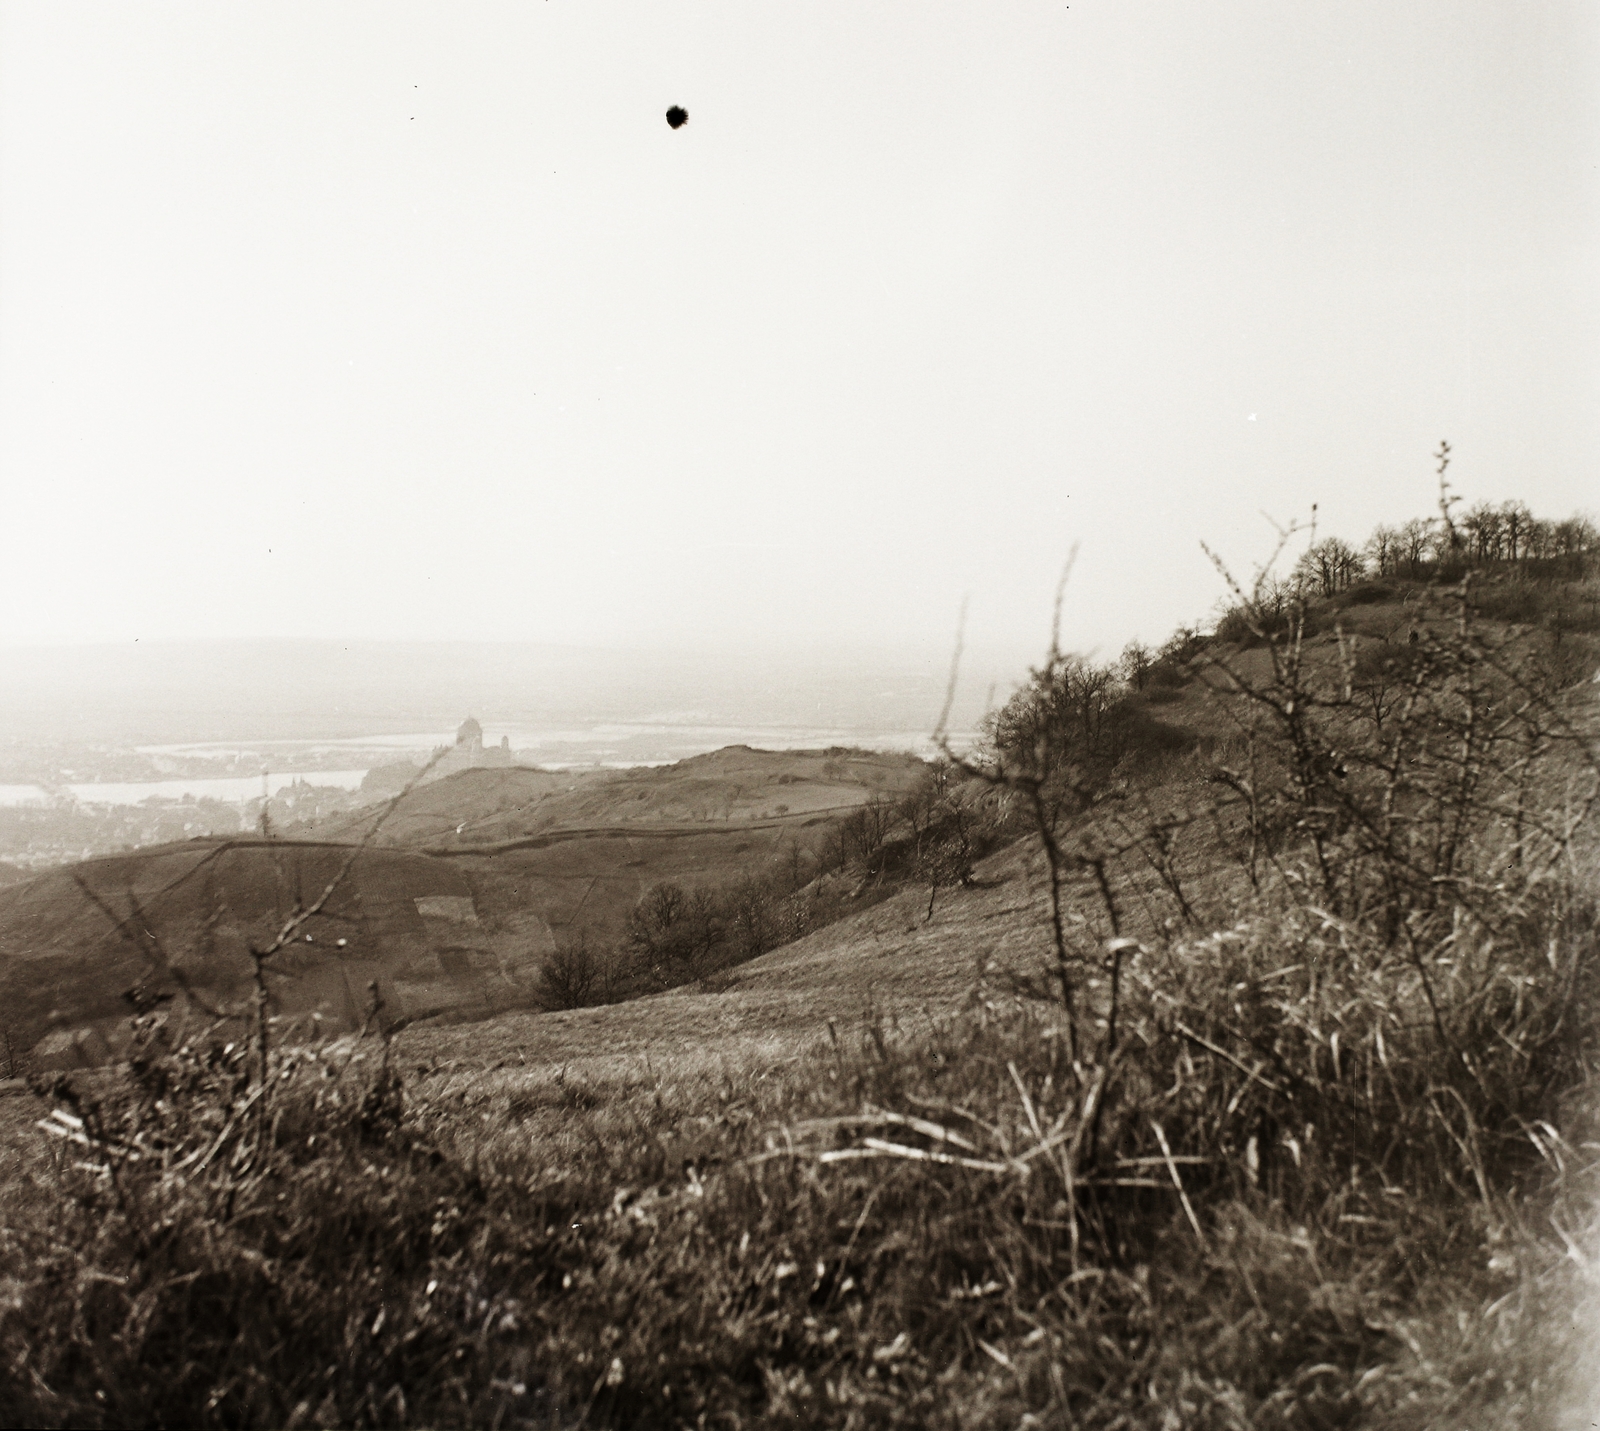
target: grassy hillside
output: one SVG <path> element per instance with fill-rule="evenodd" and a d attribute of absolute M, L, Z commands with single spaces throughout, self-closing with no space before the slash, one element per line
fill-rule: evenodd
<path fill-rule="evenodd" d="M 126 1046 L 132 1014 L 169 1001 L 175 1027 L 209 1023 L 208 1009 L 250 1007 L 254 992 L 249 946 L 266 947 L 297 905 L 306 906 L 332 884 L 335 894 L 275 960 L 268 975 L 271 1013 L 309 1033 L 313 1014 L 330 1030 L 360 1027 L 376 981 L 392 1011 L 410 1013 L 443 1007 L 493 1008 L 485 987 L 526 988 L 535 972 L 494 949 L 471 912 L 472 886 L 450 865 L 408 852 L 261 841 L 196 842 L 51 871 L 5 890 L 0 904 L 0 1026 L 16 1049 L 33 1049 L 37 1067 L 100 1063 Z"/>
<path fill-rule="evenodd" d="M 526 769 L 464 771 L 411 789 L 384 818 L 375 837 L 379 843 L 434 850 L 465 850 L 506 844 L 555 830 L 691 828 L 759 822 L 770 828 L 852 808 L 875 794 L 904 794 L 916 781 L 924 765 L 917 757 L 837 748 L 823 751 L 765 751 L 735 746 L 665 766 L 613 771 L 554 772 Z M 317 829 L 321 838 L 359 839 L 376 824 L 377 809 Z"/>
<path fill-rule="evenodd" d="M 134 1340 L 96 1342 L 80 1394 L 55 1360 L 40 1367 L 54 1398 L 17 1403 L 80 1424 L 125 1424 L 150 1404 L 204 1414 L 207 1396 L 249 1424 L 513 1424 L 695 1425 L 708 1412 L 731 1424 L 1014 1425 L 1023 1419 L 1089 1425 L 1576 1427 L 1584 1389 L 1571 1380 L 1582 1275 L 1541 1215 L 1590 1246 L 1588 1175 L 1554 1167 L 1589 1131 L 1580 1105 L 1538 1096 L 1514 1110 L 1559 1130 L 1546 1176 L 1533 1140 L 1481 1164 L 1490 1195 L 1421 1094 L 1439 1071 L 1413 1007 L 1399 1003 L 1375 1026 L 1351 1018 L 1373 966 L 1347 933 L 1241 902 L 1233 940 L 1151 944 L 1126 971 L 1124 1092 L 1089 1158 L 1081 1136 L 1084 1089 L 1066 1061 L 1060 1012 L 1012 990 L 1050 961 L 1043 862 L 1020 848 L 993 858 L 928 921 L 911 891 L 744 967 L 725 985 L 564 1014 L 503 1016 L 470 1030 L 409 1029 L 385 1055 L 333 1048 L 296 1067 L 281 1115 L 327 1146 L 270 1172 L 245 1211 L 280 1197 L 260 1243 L 247 1220 L 209 1253 L 186 1238 L 126 1262 L 106 1243 L 86 1266 L 134 1279 L 95 1304 L 107 1326 L 124 1326 L 137 1289 L 215 1279 L 201 1301 L 158 1297 Z M 135 1225 L 166 1208 L 208 1221 L 232 1175 L 126 1190 Z M 1294 1031 L 1272 1062 L 1233 1053 L 1227 1000 Z M 53 1104 L 121 1138 L 113 1102 L 56 1091 Z M 13 1199 L 35 1197 L 64 1174 L 36 1160 L 11 1169 Z M 59 1281 L 79 1265 L 30 1241 L 33 1277 Z M 194 1369 L 175 1385 L 147 1371 L 181 1349 Z M 349 1327 L 336 1349 L 285 1328 Z M 39 1327 L 44 1308 L 24 1294 L 12 1328 Z M 1099 895 L 1074 881 L 1069 907 L 1089 920 Z M 1513 1174 L 1540 1195 L 1535 1205 L 1498 1191 Z M 237 1076 L 227 1061 L 194 1084 Z"/>
<path fill-rule="evenodd" d="M 641 893 L 663 880 L 710 888 L 784 864 L 803 883 L 815 873 L 819 850 L 842 815 L 874 796 L 903 794 L 924 768 L 915 758 L 854 752 L 765 753 L 739 748 L 661 768 L 574 779 L 531 770 L 468 771 L 410 791 L 358 856 L 356 844 L 300 839 L 196 841 L 87 862 L 14 884 L 0 892 L 0 1031 L 42 1067 L 102 1062 L 126 1044 L 128 1019 L 138 1001 L 173 998 L 175 1020 L 203 1017 L 203 1008 L 248 1007 L 253 976 L 248 947 L 264 947 L 286 920 L 334 881 L 337 893 L 270 970 L 271 1012 L 305 1030 L 313 1013 L 327 1032 L 361 1027 L 375 982 L 390 1019 L 474 1015 L 538 1001 L 540 972 L 559 941 L 582 935 L 600 945 L 617 942 Z"/>
<path fill-rule="evenodd" d="M 262 1024 L 249 1041 L 175 1040 L 156 1015 L 141 1021 L 125 1068 L 48 1083 L 0 1103 L 0 1120 L 46 1119 L 64 1156 L 11 1152 L 0 1251 L 0 1403 L 18 1424 L 1004 1427 L 1183 1428 L 1577 1428 L 1593 1422 L 1597 1128 L 1600 728 L 1590 577 L 1491 564 L 1462 586 L 1453 542 L 1427 572 L 1278 603 L 1257 583 L 1209 636 L 1187 633 L 1115 671 L 1054 653 L 996 715 L 987 746 L 842 867 L 862 890 L 902 868 L 912 886 L 763 955 L 651 998 L 287 1048 Z M 472 860 L 745 836 L 765 823 L 753 792 L 737 818 L 518 829 L 529 811 L 484 811 L 504 840 L 417 855 L 471 878 Z M 1017 841 L 975 864 L 942 859 L 980 817 Z M 641 802 L 704 812 L 701 766 Z"/>

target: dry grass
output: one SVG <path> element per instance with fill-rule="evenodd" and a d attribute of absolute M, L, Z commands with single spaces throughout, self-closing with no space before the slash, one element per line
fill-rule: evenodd
<path fill-rule="evenodd" d="M 869 1008 L 899 1021 L 952 1009 L 970 990 L 975 969 L 993 959 L 1019 968 L 1046 953 L 1045 935 L 1034 917 L 1043 907 L 1040 887 L 1027 873 L 1031 862 L 1023 850 L 1012 848 L 980 866 L 977 886 L 941 902 L 925 923 L 926 892 L 910 890 L 712 979 L 713 993 L 693 985 L 619 1005 L 557 1013 L 511 1013 L 462 1029 L 444 1025 L 408 1029 L 398 1041 L 407 1062 L 450 1060 L 464 1071 L 524 1058 L 554 1065 L 619 1056 L 670 1058 L 750 1037 L 805 1044 L 826 1031 L 827 1023 L 854 1025 Z"/>
<path fill-rule="evenodd" d="M 1292 677 L 1297 724 L 1267 758 L 1303 772 L 1278 788 L 1265 854 L 1247 864 L 1239 805 L 1206 804 L 1200 755 L 1058 830 L 1062 942 L 1050 933 L 1051 885 L 1025 846 L 998 854 L 924 920 L 925 894 L 906 892 L 701 986 L 623 1005 L 276 1052 L 265 1081 L 244 1048 L 163 1048 L 154 1022 L 128 1070 L 51 1088 L 51 1152 L 12 1162 L 0 1244 L 0 1423 L 58 1426 L 1081 1427 L 1105 1431 L 1324 1431 L 1333 1427 L 1574 1429 L 1593 1422 L 1600 1129 L 1595 1113 L 1600 947 L 1589 831 L 1545 819 L 1583 741 L 1523 742 L 1549 763 L 1495 763 L 1499 746 L 1437 743 L 1426 721 L 1399 800 L 1406 838 L 1374 843 L 1361 801 L 1386 789 L 1325 759 L 1357 729 L 1352 702 Z M 1476 719 L 1498 699 L 1466 644 L 1430 657 L 1443 683 L 1418 694 Z M 1416 872 L 1417 830 L 1455 828 L 1447 894 Z M 1050 993 L 1042 971 L 1070 982 L 1076 1013 Z M 1418 783 L 1460 767 L 1467 748 L 1472 779 Z"/>
<path fill-rule="evenodd" d="M 949 900 L 925 927 L 907 894 L 748 967 L 726 994 L 676 993 L 630 1005 L 403 1034 L 393 1053 L 407 1080 L 404 1113 L 384 1100 L 377 1045 L 284 1059 L 273 1154 L 260 1163 L 240 1128 L 202 1179 L 169 1171 L 218 1136 L 228 1059 L 157 1111 L 104 1087 L 96 1100 L 102 1139 L 11 1185 L 0 1330 L 9 1424 L 424 1425 L 829 1425 L 1181 1427 L 1545 1427 L 1578 1416 L 1584 1390 L 1566 1377 L 1582 1332 L 1551 1338 L 1595 1292 L 1578 1260 L 1596 1249 L 1582 1066 L 1592 994 L 1540 1068 L 1485 1056 L 1495 1098 L 1455 1120 L 1427 1090 L 1463 1086 L 1436 1055 L 1416 987 L 1358 932 L 1283 909 L 1258 911 L 1222 937 L 1151 943 L 1126 966 L 1124 1045 L 1090 1154 L 1085 1081 L 1067 1062 L 1058 1009 L 1010 994 L 1007 974 L 1044 955 L 1041 884 L 1016 850 L 991 862 L 991 884 Z M 1550 927 L 1558 962 L 1593 972 L 1593 916 Z M 163 1160 L 97 1173 L 131 1138 Z M 1517 989 L 1547 956 L 1542 945 L 1499 973 Z M 1530 997 L 1513 1041 L 1542 1017 Z"/>

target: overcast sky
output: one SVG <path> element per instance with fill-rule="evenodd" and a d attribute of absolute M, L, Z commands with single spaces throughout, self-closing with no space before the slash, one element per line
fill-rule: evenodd
<path fill-rule="evenodd" d="M 1244 566 L 1271 548 L 1271 528 L 1320 502 L 1324 529 L 1360 540 L 1373 522 L 1426 514 L 1433 497 L 1430 451 L 1449 437 L 1460 491 L 1563 515 L 1600 497 L 1600 6 L 1554 0 L 1312 4 L 1088 0 L 1040 5 L 830 4 L 269 4 L 6 4 L 0 12 L 0 643 L 227 636 L 327 636 L 743 645 L 756 638 L 942 646 L 968 594 L 972 640 L 1035 644 L 1048 632 L 1050 593 L 1067 550 L 1082 544 L 1063 630 L 1072 645 L 1110 650 L 1203 614 L 1218 591 L 1201 538 Z"/>

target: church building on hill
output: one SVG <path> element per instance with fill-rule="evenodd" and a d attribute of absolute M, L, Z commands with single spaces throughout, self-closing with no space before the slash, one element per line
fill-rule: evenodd
<path fill-rule="evenodd" d="M 502 736 L 499 746 L 485 747 L 482 726 L 470 714 L 458 728 L 453 746 L 446 748 L 433 767 L 431 774 L 434 778 L 466 769 L 483 768 L 508 768 L 515 764 L 507 736 Z"/>

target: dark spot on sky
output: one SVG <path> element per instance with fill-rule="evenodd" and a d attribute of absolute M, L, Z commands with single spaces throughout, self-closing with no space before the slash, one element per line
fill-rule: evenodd
<path fill-rule="evenodd" d="M 666 118 L 670 127 L 675 130 L 680 128 L 688 122 L 688 112 L 680 106 L 674 105 L 666 113 Z"/>

